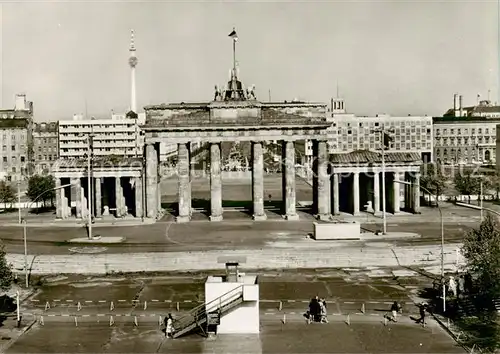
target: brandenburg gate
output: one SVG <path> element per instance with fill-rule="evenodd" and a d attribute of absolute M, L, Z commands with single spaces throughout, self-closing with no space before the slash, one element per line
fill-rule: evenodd
<path fill-rule="evenodd" d="M 263 141 L 282 141 L 282 149 L 283 217 L 288 220 L 297 220 L 295 177 L 295 141 L 313 140 L 317 170 L 314 184 L 317 188 L 313 204 L 320 218 L 329 219 L 330 209 L 329 186 L 327 140 L 326 104 L 320 103 L 286 102 L 275 103 L 258 101 L 253 87 L 244 89 L 234 69 L 226 89 L 221 90 L 216 87 L 213 101 L 208 103 L 180 103 L 145 106 L 146 122 L 142 128 L 145 134 L 146 179 L 145 204 L 147 217 L 154 218 L 161 206 L 158 168 L 159 164 L 159 146 L 162 142 L 178 144 L 178 211 L 176 221 L 181 222 L 190 221 L 192 212 L 191 197 L 191 163 L 190 144 L 195 143 L 208 144 L 210 151 L 210 187 L 211 195 L 210 220 L 217 221 L 223 220 L 221 164 L 221 142 L 251 142 L 253 220 L 265 220 L 264 203 L 264 172 Z"/>

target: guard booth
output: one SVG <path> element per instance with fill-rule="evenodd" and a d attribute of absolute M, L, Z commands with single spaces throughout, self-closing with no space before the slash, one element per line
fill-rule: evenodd
<path fill-rule="evenodd" d="M 246 263 L 246 257 L 228 257 L 224 256 L 218 258 L 218 264 L 225 264 L 225 274 L 220 276 L 209 276 L 205 284 L 205 310 L 207 314 L 207 332 L 214 334 L 252 334 L 259 333 L 260 329 L 259 298 L 259 288 L 257 275 L 250 275 L 240 271 L 240 265 Z"/>

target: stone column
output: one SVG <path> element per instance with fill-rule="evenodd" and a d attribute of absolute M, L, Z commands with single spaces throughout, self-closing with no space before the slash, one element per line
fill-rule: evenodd
<path fill-rule="evenodd" d="M 135 216 L 136 218 L 143 217 L 143 210 L 142 189 L 143 189 L 142 182 L 142 177 L 136 177 L 134 178 L 135 204 Z"/>
<path fill-rule="evenodd" d="M 157 217 L 158 195 L 157 189 L 158 187 L 158 156 L 154 145 L 149 143 L 146 147 L 146 191 L 145 189 L 146 197 L 146 207 L 147 217 L 155 219 Z"/>
<path fill-rule="evenodd" d="M 398 172 L 394 172 L 393 174 L 394 178 L 393 185 L 393 208 L 394 214 L 399 213 L 400 211 L 400 185 L 401 184 L 396 181 L 400 181 L 400 173 Z"/>
<path fill-rule="evenodd" d="M 176 219 L 177 222 L 186 222 L 190 221 L 191 211 L 191 196 L 190 173 L 190 162 L 189 143 L 179 143 L 178 146 L 178 160 L 177 164 L 178 172 L 178 215 Z"/>
<path fill-rule="evenodd" d="M 317 194 L 318 202 L 318 211 L 317 218 L 321 220 L 330 220 L 330 186 L 328 172 L 328 156 L 327 145 L 325 141 L 318 141 L 317 156 L 315 156 L 318 162 L 318 190 Z"/>
<path fill-rule="evenodd" d="M 76 200 L 75 202 L 76 218 L 82 218 L 82 195 L 81 178 L 75 178 L 73 184 L 75 187 L 75 194 Z"/>
<path fill-rule="evenodd" d="M 333 175 L 333 213 L 334 215 L 338 215 L 340 214 L 339 195 L 339 174 L 335 173 Z"/>
<path fill-rule="evenodd" d="M 121 178 L 119 177 L 115 177 L 115 195 L 116 213 L 116 217 L 122 217 L 123 215 L 123 204 L 122 206 L 123 200 L 123 189 L 121 185 Z"/>
<path fill-rule="evenodd" d="M 267 219 L 264 208 L 264 171 L 263 150 L 261 142 L 252 142 L 252 187 L 253 209 L 253 220 L 261 221 Z"/>
<path fill-rule="evenodd" d="M 102 205 L 101 186 L 101 178 L 95 178 L 95 182 L 94 180 L 95 186 L 94 188 L 95 194 L 94 204 L 95 208 L 95 217 L 97 218 L 101 218 L 102 214 Z"/>
<path fill-rule="evenodd" d="M 353 172 L 353 215 L 359 215 L 360 213 L 360 198 L 359 177 L 359 172 L 355 172 L 354 174 Z"/>
<path fill-rule="evenodd" d="M 211 213 L 209 217 L 210 221 L 222 221 L 223 217 L 222 198 L 222 187 L 221 164 L 221 147 L 220 143 L 210 143 L 210 179 L 211 201 Z"/>
<path fill-rule="evenodd" d="M 378 171 L 374 173 L 373 182 L 373 194 L 374 192 L 373 199 L 373 204 L 374 214 L 379 214 L 380 212 L 380 204 L 381 206 L 380 197 L 380 174 Z"/>
<path fill-rule="evenodd" d="M 420 214 L 420 173 L 415 173 L 414 176 L 414 184 L 412 185 L 413 201 L 413 212 L 416 214 Z"/>
<path fill-rule="evenodd" d="M 55 178 L 55 187 L 58 188 L 55 192 L 56 192 L 56 198 L 55 196 L 56 202 L 56 218 L 60 219 L 64 218 L 64 203 L 63 205 L 64 199 L 64 189 L 61 189 L 61 179 L 59 178 Z"/>
<path fill-rule="evenodd" d="M 84 183 L 82 183 L 80 184 L 81 202 L 81 210 L 82 218 L 86 219 L 88 215 L 88 199 L 85 195 L 85 191 L 88 184 L 87 179 L 88 178 L 84 178 Z"/>
<path fill-rule="evenodd" d="M 313 198 L 312 213 L 314 215 L 318 215 L 319 213 L 319 170 L 320 170 L 318 157 L 319 153 L 318 151 L 319 145 L 317 140 L 312 140 L 312 167 L 312 194 Z"/>
<path fill-rule="evenodd" d="M 294 142 L 290 141 L 283 142 L 284 161 L 282 161 L 284 177 L 283 179 L 284 181 L 282 188 L 283 194 L 284 209 L 284 213 L 283 217 L 288 220 L 297 220 L 300 218 L 296 212 L 296 198 L 295 175 L 295 155 Z"/>

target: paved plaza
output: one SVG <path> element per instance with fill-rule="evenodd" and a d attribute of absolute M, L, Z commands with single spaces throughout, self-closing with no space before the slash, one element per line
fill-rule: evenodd
<path fill-rule="evenodd" d="M 423 278 L 395 279 L 391 277 L 371 277 L 361 270 L 343 270 L 264 272 L 259 275 L 261 328 L 261 335 L 243 335 L 219 336 L 215 339 L 206 339 L 195 334 L 173 340 L 165 340 L 158 326 L 159 317 L 171 312 L 176 318 L 204 301 L 203 290 L 206 273 L 196 273 L 189 276 L 114 278 L 55 277 L 47 280 L 37 293 L 23 304 L 22 311 L 27 325 L 33 321 L 33 326 L 8 349 L 6 353 L 37 352 L 164 352 L 193 353 L 333 353 L 387 352 L 402 353 L 428 352 L 451 353 L 464 352 L 431 318 L 424 329 L 410 318 L 419 312 L 414 305 L 415 288 L 429 286 L 430 280 Z M 330 323 L 307 325 L 303 317 L 310 298 L 316 295 L 324 296 L 327 300 Z M 395 299 L 403 305 L 403 313 L 398 323 L 384 323 L 383 317 Z"/>

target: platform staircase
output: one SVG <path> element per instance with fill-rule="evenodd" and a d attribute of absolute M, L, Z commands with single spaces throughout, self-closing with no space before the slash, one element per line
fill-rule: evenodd
<path fill-rule="evenodd" d="M 178 338 L 191 332 L 198 328 L 206 335 L 206 327 L 209 313 L 218 313 L 220 319 L 221 318 L 243 302 L 243 290 L 244 284 L 233 289 L 208 303 L 197 306 L 184 315 L 179 318 L 174 320 L 173 327 L 174 327 L 173 338 Z"/>

